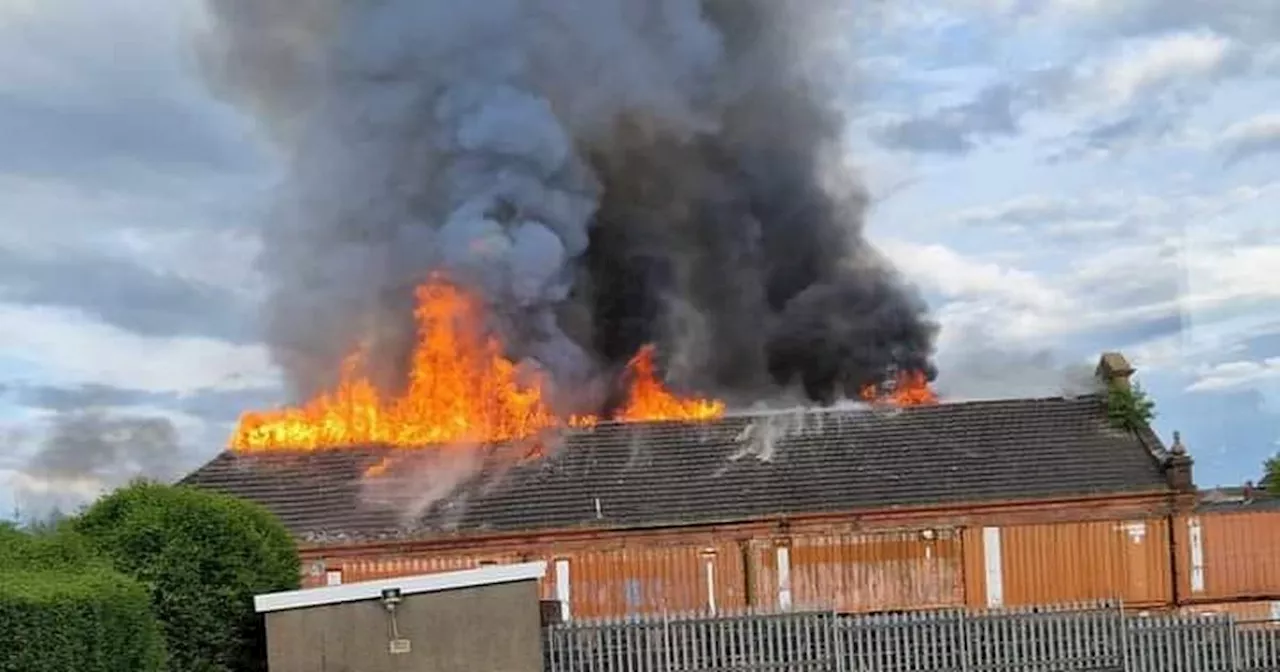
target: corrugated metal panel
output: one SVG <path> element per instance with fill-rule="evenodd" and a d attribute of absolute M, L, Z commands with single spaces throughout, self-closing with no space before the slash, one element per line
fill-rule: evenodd
<path fill-rule="evenodd" d="M 1180 596 L 1185 600 L 1209 602 L 1240 599 L 1280 597 L 1280 511 L 1246 511 L 1225 513 L 1210 513 L 1179 517 L 1176 532 L 1179 567 Z"/>
<path fill-rule="evenodd" d="M 1183 606 L 1178 609 L 1179 613 L 1190 615 L 1203 615 L 1207 614 L 1230 615 L 1239 622 L 1276 627 L 1280 627 L 1280 601 L 1253 601 L 1249 602 L 1231 602 L 1209 603 Z"/>
<path fill-rule="evenodd" d="M 985 554 L 983 550 L 983 528 L 975 528 L 971 527 L 963 529 L 961 534 L 962 544 L 965 604 L 972 607 L 984 606 L 986 585 L 983 574 Z"/>
<path fill-rule="evenodd" d="M 1116 600 L 1135 606 L 1167 604 L 1172 601 L 1168 524 L 1163 518 L 1125 521 L 1098 521 L 1009 526 L 968 531 L 965 549 L 969 605 L 974 607 L 1021 606 Z M 987 555 L 999 552 L 998 562 Z"/>
<path fill-rule="evenodd" d="M 570 612 L 573 618 L 592 618 L 719 609 L 739 609 L 745 606 L 745 586 L 742 556 L 736 544 L 728 541 L 712 545 L 655 546 L 579 552 L 556 557 L 568 562 Z M 543 591 L 550 591 L 550 600 L 564 593 L 556 591 L 554 579 Z"/>
<path fill-rule="evenodd" d="M 779 587 L 779 573 L 777 564 L 779 548 L 783 548 L 784 541 L 768 539 L 754 539 L 747 544 L 747 555 L 749 559 L 747 584 L 751 587 L 747 599 L 747 606 L 772 610 L 780 608 Z"/>
<path fill-rule="evenodd" d="M 962 606 L 964 600 L 961 540 L 952 529 L 824 536 L 796 536 L 791 541 L 789 560 L 794 606 L 833 608 L 844 613 L 858 613 Z"/>

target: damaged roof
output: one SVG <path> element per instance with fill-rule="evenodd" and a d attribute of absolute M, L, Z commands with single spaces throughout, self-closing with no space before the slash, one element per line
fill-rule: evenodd
<path fill-rule="evenodd" d="M 965 402 L 895 409 L 828 410 L 728 417 L 710 422 L 611 423 L 565 434 L 544 457 L 520 459 L 530 445 L 410 451 L 370 447 L 300 453 L 223 454 L 190 475 L 182 483 L 254 500 L 274 512 L 297 537 L 315 543 L 468 532 L 530 531 L 584 527 L 643 527 L 747 520 L 765 516 L 866 510 L 915 505 L 958 504 L 1116 493 L 1169 491 L 1161 466 L 1167 452 L 1150 431 L 1136 435 L 1111 428 L 1098 396 Z M 381 463 L 387 468 L 382 477 L 362 479 L 365 470 Z"/>

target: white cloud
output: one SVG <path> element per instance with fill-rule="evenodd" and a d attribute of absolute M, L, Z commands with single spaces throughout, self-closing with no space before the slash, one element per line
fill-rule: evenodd
<path fill-rule="evenodd" d="M 992 17 L 1011 18 L 1033 26 L 1061 31 L 1080 31 L 1095 39 L 1105 39 L 1121 35 L 1150 35 L 1194 27 L 1209 27 L 1224 34 L 1240 37 L 1252 42 L 1265 43 L 1274 39 L 1275 29 L 1280 26 L 1280 10 L 1272 3 L 1255 0 L 1217 0 L 1213 3 L 1202 0 L 1045 0 L 1031 3 L 1019 3 L 1015 11 L 994 13 Z M 985 4 L 996 7 L 1010 4 L 1002 0 L 968 0 L 967 4 Z"/>
<path fill-rule="evenodd" d="M 1238 185 L 1219 192 L 1162 196 L 1113 190 L 1077 197 L 1040 193 L 967 209 L 950 216 L 968 249 L 981 249 L 981 255 L 969 255 L 945 244 L 890 240 L 881 245 L 909 278 L 947 301 L 936 308 L 943 327 L 939 347 L 948 356 L 976 347 L 973 333 L 1001 341 L 1004 347 L 1034 351 L 1065 346 L 1083 336 L 1131 350 L 1146 368 L 1187 368 L 1240 349 L 1249 339 L 1280 332 L 1280 322 L 1261 320 L 1242 325 L 1240 318 L 1280 309 L 1280 283 L 1274 282 L 1274 269 L 1280 267 L 1280 231 L 1261 235 L 1231 216 L 1240 207 L 1263 206 L 1276 191 L 1276 185 Z M 1074 233 L 1077 245 L 1065 251 L 1055 241 Z M 1081 235 L 1087 230 L 1104 235 Z"/>
<path fill-rule="evenodd" d="M 953 222 L 964 225 L 982 225 L 994 222 L 1010 222 L 1020 227 L 1026 224 L 1059 218 L 1065 213 L 1075 212 L 1087 208 L 1082 199 L 1067 198 L 1040 194 L 1030 194 L 992 205 L 988 205 L 964 209 L 953 216 Z"/>
<path fill-rule="evenodd" d="M 1195 229 L 1197 241 L 1234 237 L 1236 233 L 1229 227 L 1224 229 L 1196 225 L 1210 218 L 1228 214 L 1234 210 L 1280 194 L 1280 181 L 1257 184 L 1239 184 L 1218 192 L 1202 193 L 1198 192 L 1154 194 L 1103 185 L 1084 194 L 1044 193 L 1025 194 L 992 204 L 965 208 L 948 215 L 945 219 L 954 225 L 972 227 L 994 227 L 1039 236 L 1056 227 L 1068 228 L 1076 222 L 1092 230 L 1100 221 L 1111 226 L 1115 223 L 1153 222 L 1160 225 L 1158 230 L 1149 230 L 1145 233 L 1163 236 L 1172 231 Z"/>
<path fill-rule="evenodd" d="M 1044 283 L 1034 273 L 963 255 L 945 246 L 936 244 L 921 245 L 906 241 L 889 239 L 879 243 L 901 270 L 918 283 L 949 298 L 961 299 L 979 297 L 994 299 L 1011 306 L 1043 309 L 1055 305 L 1069 304 L 1069 299 L 1058 290 Z"/>
<path fill-rule="evenodd" d="M 1109 192 L 1096 192 L 1085 196 L 1034 194 L 1017 197 L 997 204 L 968 208 L 955 213 L 951 219 L 954 224 L 979 230 L 1062 239 L 1096 238 L 1101 235 L 1119 239 L 1136 232 L 1135 226 L 1142 220 L 1148 219 L 1167 208 L 1167 201 L 1139 195 Z"/>
<path fill-rule="evenodd" d="M 943 327 L 939 340 L 939 348 L 944 351 L 967 348 L 971 333 L 986 331 L 995 324 L 1002 338 L 1011 343 L 1031 343 L 1068 328 L 1073 299 L 1035 273 L 990 260 L 968 256 L 940 244 L 923 245 L 901 240 L 888 240 L 879 243 L 897 266 L 912 282 L 948 300 L 936 309 L 936 315 Z"/>
<path fill-rule="evenodd" d="M 1280 112 L 1269 112 L 1235 123 L 1224 130 L 1218 140 L 1218 144 L 1234 158 L 1239 159 L 1265 152 L 1280 152 Z"/>
<path fill-rule="evenodd" d="M 1267 112 L 1229 126 L 1223 133 L 1222 138 L 1227 143 L 1251 142 L 1259 139 L 1270 139 L 1280 135 L 1280 112 Z"/>
<path fill-rule="evenodd" d="M 1280 317 L 1266 312 L 1251 311 L 1220 319 L 1202 322 L 1189 320 L 1186 328 L 1178 333 L 1150 340 L 1130 348 L 1128 353 L 1135 363 L 1147 368 L 1158 368 L 1193 375 L 1201 370 L 1200 362 L 1220 360 L 1224 357 L 1247 357 L 1247 344 L 1254 339 L 1280 334 Z"/>
<path fill-rule="evenodd" d="M 1223 363 L 1203 368 L 1200 372 L 1199 378 L 1185 389 L 1191 392 L 1223 391 L 1255 386 L 1263 383 L 1280 380 L 1280 357 L 1273 357 L 1258 361 L 1241 360 Z"/>
<path fill-rule="evenodd" d="M 47 478 L 34 476 L 21 471 L 10 471 L 8 482 L 18 493 L 34 496 L 47 496 L 52 495 L 80 501 L 91 500 L 102 494 L 108 486 L 102 479 L 89 476 Z M 0 478 L 4 477 L 4 472 L 0 470 Z"/>
<path fill-rule="evenodd" d="M 1048 0 L 1045 9 L 1050 13 L 1084 16 L 1101 14 L 1123 4 L 1122 0 Z"/>
<path fill-rule="evenodd" d="M 1115 105 L 1131 104 L 1137 97 L 1157 88 L 1171 83 L 1209 77 L 1221 71 L 1227 62 L 1232 46 L 1227 38 L 1206 32 L 1176 34 L 1124 45 L 1118 54 L 1100 68 L 1101 85 Z"/>
<path fill-rule="evenodd" d="M 187 393 L 204 389 L 250 389 L 274 386 L 280 381 L 264 347 L 240 345 L 204 338 L 179 338 L 165 339 L 144 337 L 89 319 L 74 311 L 5 304 L 0 304 L 0 333 L 5 334 L 0 346 L 0 355 L 32 362 L 47 370 L 49 384 L 96 384 L 153 392 Z"/>

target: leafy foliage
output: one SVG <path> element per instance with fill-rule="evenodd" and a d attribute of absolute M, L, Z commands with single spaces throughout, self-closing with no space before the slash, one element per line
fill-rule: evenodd
<path fill-rule="evenodd" d="M 1155 417 L 1154 403 L 1140 385 L 1135 382 L 1128 388 L 1118 385 L 1110 385 L 1107 393 L 1106 402 L 1108 416 L 1112 425 L 1117 428 L 1132 432 L 1137 431 L 1148 426 Z"/>
<path fill-rule="evenodd" d="M 78 571 L 90 566 L 109 568 L 109 564 L 102 559 L 85 539 L 66 526 L 49 527 L 32 532 L 22 530 L 10 524 L 0 524 L 0 571 L 25 571 L 33 568 L 45 571 Z"/>
<path fill-rule="evenodd" d="M 1260 485 L 1264 488 L 1267 493 L 1274 495 L 1280 495 L 1280 453 L 1267 459 L 1264 464 L 1264 475 Z"/>
<path fill-rule="evenodd" d="M 169 654 L 168 669 L 173 672 L 245 672 L 265 670 L 265 634 L 251 601 L 255 594 L 299 587 L 299 562 L 293 540 L 281 524 L 265 510 L 251 503 L 205 491 L 138 481 L 98 501 L 74 521 L 74 527 L 112 560 L 115 568 L 150 586 L 152 608 L 163 629 Z"/>
<path fill-rule="evenodd" d="M 148 590 L 140 583 L 112 570 L 106 562 L 94 556 L 86 542 L 65 530 L 28 534 L 10 526 L 0 526 L 0 624 L 0 672 L 113 672 L 121 670 L 158 672 L 164 669 L 164 642 L 151 610 Z"/>

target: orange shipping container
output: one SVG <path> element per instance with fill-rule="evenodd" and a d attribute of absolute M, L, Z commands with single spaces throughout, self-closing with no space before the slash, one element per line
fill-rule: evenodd
<path fill-rule="evenodd" d="M 964 605 L 961 541 L 952 529 L 838 535 L 798 535 L 786 542 L 756 543 L 753 550 L 753 604 L 770 608 L 812 608 L 833 609 L 845 613 L 859 613 L 937 608 Z"/>
<path fill-rule="evenodd" d="M 1164 605 L 1172 601 L 1168 524 L 1163 518 L 1128 521 L 1096 521 L 976 528 L 965 530 L 965 571 L 970 607 L 1026 606 L 1120 600 L 1135 607 Z"/>
<path fill-rule="evenodd" d="M 1224 513 L 1210 513 L 1180 517 L 1175 534 L 1179 567 L 1179 592 L 1184 601 L 1207 602 L 1247 599 L 1260 599 L 1280 597 L 1280 511 L 1243 511 Z"/>
<path fill-rule="evenodd" d="M 587 551 L 555 556 L 550 563 L 544 586 L 544 597 L 568 603 L 567 616 L 574 618 L 592 618 L 729 609 L 740 609 L 745 606 L 745 586 L 742 556 L 735 543 L 720 543 L 707 546 L 678 545 L 625 548 L 614 550 Z"/>

